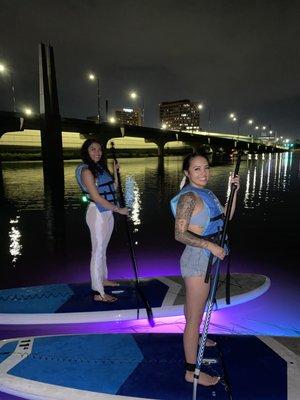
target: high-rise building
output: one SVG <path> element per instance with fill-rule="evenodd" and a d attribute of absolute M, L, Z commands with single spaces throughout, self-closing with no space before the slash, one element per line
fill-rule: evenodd
<path fill-rule="evenodd" d="M 160 119 L 161 127 L 166 129 L 182 131 L 182 130 L 193 131 L 200 130 L 200 113 L 198 107 L 198 103 L 191 102 L 190 100 L 179 100 L 177 101 L 167 102 L 163 102 L 159 105 L 160 109 Z"/>
<path fill-rule="evenodd" d="M 116 122 L 119 124 L 123 124 L 141 126 L 142 124 L 142 118 L 141 111 L 137 109 L 125 108 L 121 109 L 123 110 L 116 110 L 115 113 Z"/>

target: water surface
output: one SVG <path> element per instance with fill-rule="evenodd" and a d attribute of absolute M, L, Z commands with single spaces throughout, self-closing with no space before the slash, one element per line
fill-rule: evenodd
<path fill-rule="evenodd" d="M 220 315 L 226 315 L 231 318 L 246 318 L 245 330 L 255 330 L 259 333 L 298 335 L 300 331 L 300 318 L 297 310 L 300 304 L 298 291 L 299 277 L 298 258 L 295 252 L 299 245 L 298 235 L 299 219 L 299 154 L 286 153 L 258 156 L 241 162 L 240 173 L 242 185 L 239 193 L 237 210 L 230 229 L 231 249 L 231 270 L 237 272 L 252 272 L 265 274 L 271 278 L 272 287 L 263 297 L 242 306 L 222 311 Z M 89 267 L 90 245 L 89 232 L 85 222 L 85 208 L 74 177 L 74 170 L 79 161 L 67 161 L 65 165 L 65 203 L 54 208 L 44 196 L 42 166 L 40 162 L 5 163 L 3 167 L 5 200 L 0 210 L 1 226 L 0 260 L 1 266 L 1 288 L 16 287 L 61 282 L 80 282 L 89 280 Z M 121 166 L 124 188 L 127 177 L 134 183 L 133 225 L 135 248 L 140 276 L 179 275 L 179 258 L 184 246 L 174 240 L 174 221 L 169 208 L 169 200 L 177 192 L 182 176 L 181 167 L 182 157 L 166 157 L 162 166 L 156 158 L 121 159 Z M 108 252 L 110 278 L 134 276 L 122 220 L 117 217 L 116 227 Z M 212 166 L 209 186 L 224 204 L 228 195 L 228 178 L 235 165 Z"/>

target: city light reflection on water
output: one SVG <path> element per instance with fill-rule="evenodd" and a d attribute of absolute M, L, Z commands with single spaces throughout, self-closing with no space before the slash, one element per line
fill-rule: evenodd
<path fill-rule="evenodd" d="M 11 224 L 10 229 L 8 234 L 10 239 L 9 250 L 10 255 L 11 253 L 12 261 L 12 265 L 14 266 L 18 258 L 21 254 L 22 247 L 21 240 L 22 236 L 18 226 L 19 221 L 20 217 L 18 214 L 15 219 L 10 219 L 9 223 Z"/>
<path fill-rule="evenodd" d="M 146 203 L 145 198 L 151 194 L 158 193 L 160 202 L 165 200 L 161 197 L 169 198 L 177 191 L 181 177 L 180 167 L 182 159 L 178 157 L 174 159 L 170 158 L 165 160 L 165 167 L 163 171 L 157 169 L 157 159 L 130 159 L 122 160 L 122 173 L 125 178 L 125 195 L 131 196 L 130 203 L 132 221 L 135 226 L 142 225 L 141 212 Z M 268 157 L 248 156 L 247 162 L 242 163 L 240 169 L 241 183 L 245 188 L 243 201 L 245 209 L 259 206 L 262 200 L 269 200 L 271 192 L 273 198 L 278 196 L 278 192 L 289 190 L 290 184 L 293 153 L 277 153 Z M 22 212 L 26 211 L 45 210 L 45 200 L 42 175 L 42 163 L 33 162 L 21 163 L 4 163 L 4 172 L 5 192 L 8 199 Z M 65 163 L 65 209 L 76 209 L 81 207 L 80 194 L 75 179 L 74 172 L 77 162 L 71 161 Z M 220 192 L 225 189 L 227 199 L 230 193 L 229 176 L 232 165 L 217 167 L 217 174 L 212 168 L 212 175 L 209 186 L 213 191 Z M 223 184 L 226 175 L 226 190 Z M 259 182 L 256 181 L 259 175 Z"/>
<path fill-rule="evenodd" d="M 42 163 L 33 162 L 11 163 L 4 163 L 3 171 L 6 197 L 15 209 L 10 221 L 19 221 L 8 224 L 6 232 L 9 236 L 9 253 L 13 257 L 12 262 L 13 266 L 21 260 L 24 251 L 31 254 L 32 250 L 25 246 L 26 238 L 35 236 L 36 244 L 42 250 L 40 244 L 44 239 L 44 246 L 52 247 L 52 254 L 58 248 L 53 246 L 53 240 L 64 240 L 65 220 L 63 213 L 67 215 L 66 237 L 67 245 L 70 240 L 70 235 L 78 237 L 79 242 L 88 238 L 87 232 L 83 230 L 85 206 L 82 204 L 74 173 L 78 161 L 66 161 L 65 166 L 65 193 L 64 202 L 59 210 L 52 201 L 51 210 L 43 190 Z M 139 243 L 140 248 L 158 240 L 157 227 L 163 227 L 172 237 L 173 223 L 169 208 L 169 200 L 177 191 L 182 177 L 181 166 L 183 157 L 166 157 L 163 165 L 155 158 L 121 159 L 121 173 L 125 196 L 130 197 L 131 217 L 134 233 L 134 241 Z M 250 213 L 261 207 L 265 208 L 265 215 L 270 212 L 267 203 L 281 201 L 283 195 L 290 191 L 293 154 L 289 153 L 268 155 L 264 157 L 259 156 L 245 157 L 240 166 L 241 188 L 237 199 L 240 206 L 236 209 Z M 211 168 L 211 177 L 208 187 L 225 203 L 229 195 L 229 177 L 234 165 L 224 165 Z M 16 219 L 15 215 L 22 216 L 22 222 L 20 227 L 20 218 Z M 47 254 L 48 249 L 43 249 L 43 253 Z M 71 252 L 71 248 L 66 251 Z"/>
<path fill-rule="evenodd" d="M 246 185 L 244 197 L 244 208 L 254 208 L 260 206 L 261 202 L 265 202 L 269 200 L 275 200 L 280 197 L 280 193 L 290 191 L 292 161 L 293 153 L 282 153 L 278 154 L 276 153 L 272 159 L 270 155 L 267 160 L 263 156 L 258 165 L 255 159 L 253 164 L 253 158 L 247 159 Z M 259 175 L 259 182 L 257 187 L 257 175 Z M 272 189 L 270 186 L 270 182 L 272 182 Z"/>
<path fill-rule="evenodd" d="M 130 214 L 130 218 L 132 221 L 134 226 L 136 227 L 141 224 L 140 216 L 141 208 L 141 199 L 139 186 L 133 176 L 132 177 L 131 175 L 126 177 L 125 184 L 125 203 L 127 207 L 131 210 Z M 137 228 L 135 228 L 135 232 Z"/>
<path fill-rule="evenodd" d="M 246 163 L 241 163 L 240 173 L 242 182 L 246 178 L 245 205 L 249 205 L 248 201 L 257 196 L 259 198 L 268 196 L 270 189 L 269 183 L 273 181 L 273 189 L 284 190 L 288 190 L 290 182 L 290 175 L 292 164 L 293 153 L 276 153 L 273 155 L 269 154 L 268 158 L 263 154 L 260 159 L 258 155 L 248 157 Z M 38 162 L 23 162 L 21 163 L 4 163 L 4 180 L 6 196 L 22 211 L 27 210 L 44 210 L 44 193 L 42 173 L 42 164 Z M 155 159 L 129 159 L 123 160 L 122 172 L 131 186 L 132 196 L 131 200 L 137 221 L 139 219 L 140 209 L 142 205 L 141 195 L 146 184 L 152 180 L 150 174 L 154 176 L 158 175 L 157 164 L 157 160 Z M 75 180 L 74 171 L 77 161 L 67 161 L 65 165 L 65 204 L 66 208 L 76 208 L 80 206 L 80 194 Z M 165 160 L 165 169 L 168 173 L 164 177 L 162 186 L 168 189 L 166 195 L 170 191 L 175 192 L 179 186 L 181 159 L 182 158 L 178 157 L 173 160 Z M 232 166 L 227 165 L 217 168 L 228 176 Z M 215 186 L 217 179 L 213 172 L 211 180 L 210 186 Z M 153 191 L 158 189 L 157 184 L 153 182 Z M 256 187 L 257 183 L 257 173 L 260 176 L 258 188 Z M 227 184 L 227 196 L 229 192 L 228 183 Z M 247 165 L 246 171 L 242 166 Z M 266 162 L 268 166 L 266 170 Z"/>
<path fill-rule="evenodd" d="M 11 163 L 4 163 L 3 169 L 5 192 L 7 199 L 13 203 L 17 209 L 22 212 L 26 210 L 40 210 L 44 209 L 44 194 L 43 175 L 42 162 L 13 162 Z"/>

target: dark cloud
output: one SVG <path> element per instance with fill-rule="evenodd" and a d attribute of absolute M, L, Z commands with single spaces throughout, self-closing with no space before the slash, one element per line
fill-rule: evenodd
<path fill-rule="evenodd" d="M 129 104 L 126 91 L 135 87 L 144 97 L 146 113 L 146 124 L 151 125 L 158 123 L 158 105 L 160 101 L 184 98 L 207 101 L 211 106 L 214 129 L 230 129 L 226 116 L 227 111 L 234 110 L 245 118 L 251 116 L 262 122 L 270 124 L 279 131 L 295 136 L 300 135 L 298 111 L 300 104 L 299 48 L 300 30 L 299 26 L 300 2 L 291 0 L 227 1 L 129 0 L 81 0 L 51 0 L 1 0 L 0 5 L 0 23 L 2 28 L 0 58 L 7 61 L 15 70 L 16 92 L 18 104 L 31 103 L 38 107 L 37 60 L 39 41 L 49 42 L 54 46 L 62 114 L 70 116 L 84 117 L 96 112 L 95 89 L 84 77 L 88 70 L 95 70 L 101 78 L 101 99 L 108 99 L 112 108 Z M 0 83 L 1 96 L 0 109 L 7 109 L 11 106 L 6 82 L 1 78 Z"/>

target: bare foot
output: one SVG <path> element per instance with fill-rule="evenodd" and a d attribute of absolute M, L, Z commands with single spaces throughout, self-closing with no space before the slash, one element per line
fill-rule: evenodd
<path fill-rule="evenodd" d="M 95 294 L 97 295 L 94 295 L 94 301 L 103 302 L 107 302 L 109 303 L 114 302 L 118 299 L 117 298 L 107 294 L 103 294 L 105 295 L 103 296 L 99 294 Z"/>
<path fill-rule="evenodd" d="M 103 286 L 112 286 L 112 287 L 116 286 L 120 286 L 121 285 L 117 282 L 108 280 L 104 280 L 103 282 Z"/>
<path fill-rule="evenodd" d="M 215 385 L 219 382 L 220 378 L 221 377 L 215 376 L 211 376 L 205 373 L 201 372 L 200 373 L 198 383 L 204 386 L 211 386 Z M 190 383 L 193 383 L 194 379 L 194 373 L 190 371 L 186 371 L 185 378 L 186 381 Z"/>

